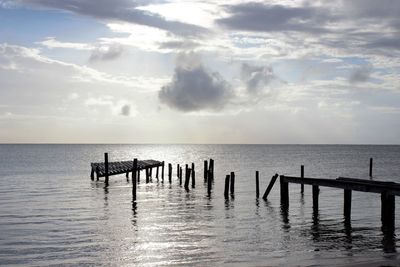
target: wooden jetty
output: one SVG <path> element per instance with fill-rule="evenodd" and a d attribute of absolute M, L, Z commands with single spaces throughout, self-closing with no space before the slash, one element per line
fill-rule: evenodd
<path fill-rule="evenodd" d="M 282 208 L 287 210 L 289 207 L 289 183 L 304 185 L 312 185 L 312 190 L 313 208 L 314 212 L 318 212 L 319 204 L 319 187 L 327 187 L 343 189 L 344 191 L 344 207 L 343 209 L 345 221 L 350 223 L 351 215 L 351 211 L 352 191 L 357 191 L 381 194 L 381 216 L 382 226 L 388 228 L 394 228 L 395 224 L 395 196 L 400 196 L 400 184 L 393 182 L 376 181 L 363 179 L 340 177 L 336 179 L 314 178 L 299 177 L 280 175 L 280 199 Z M 270 189 L 275 181 L 278 175 L 275 175 L 271 180 L 269 187 Z M 267 190 L 267 191 L 263 198 L 266 199 L 270 190 Z"/>
<path fill-rule="evenodd" d="M 94 180 L 94 173 L 98 181 L 100 177 L 105 177 L 114 175 L 123 174 L 127 174 L 133 170 L 133 161 L 127 161 L 109 162 L 107 161 L 99 163 L 91 163 L 91 179 Z M 137 163 L 137 168 L 136 166 L 137 171 L 144 170 L 150 170 L 153 168 L 158 168 L 159 167 L 164 168 L 164 162 L 150 159 L 151 160 L 138 160 Z M 162 169 L 162 177 L 164 173 Z M 158 175 L 158 170 L 157 173 Z"/>

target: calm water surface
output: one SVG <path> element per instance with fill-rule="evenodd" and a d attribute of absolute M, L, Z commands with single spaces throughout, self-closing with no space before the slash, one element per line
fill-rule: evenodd
<path fill-rule="evenodd" d="M 380 195 L 353 192 L 351 225 L 343 224 L 343 190 L 321 188 L 319 216 L 312 213 L 311 188 L 306 186 L 305 195 L 301 197 L 299 185 L 290 185 L 290 206 L 288 214 L 281 211 L 279 200 L 279 186 L 275 185 L 268 201 L 256 200 L 254 172 L 259 169 L 262 194 L 274 173 L 293 175 L 300 175 L 300 165 L 304 163 L 306 177 L 319 177 L 336 178 L 340 176 L 367 178 L 369 158 L 374 157 L 374 179 L 400 182 L 400 146 L 379 146 L 261 145 L 0 145 L 0 266 L 102 265 L 107 266 L 158 266 L 167 265 L 190 266 L 216 266 L 220 265 L 257 266 L 332 265 L 386 259 L 396 262 L 400 257 L 397 253 L 399 241 L 395 235 L 386 235 L 382 232 L 380 218 Z M 103 161 L 103 152 L 109 152 L 110 160 L 155 159 L 173 163 L 173 180 L 171 184 L 159 182 L 154 178 L 151 184 L 139 183 L 137 202 L 132 203 L 131 184 L 123 175 L 111 176 L 109 188 L 105 188 L 103 182 L 91 182 L 90 177 L 90 162 Z M 192 163 L 196 164 L 197 187 L 187 192 L 179 186 L 176 177 L 176 164 Z M 203 160 L 211 157 L 215 159 L 215 182 L 211 196 L 207 197 L 207 190 L 203 183 Z M 232 171 L 236 173 L 235 198 L 225 202 L 223 195 L 224 176 Z M 400 216 L 396 216 L 396 227 L 400 226 Z"/>

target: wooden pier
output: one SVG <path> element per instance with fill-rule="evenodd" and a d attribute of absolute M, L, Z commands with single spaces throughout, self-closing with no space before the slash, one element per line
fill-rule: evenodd
<path fill-rule="evenodd" d="M 327 187 L 343 189 L 344 191 L 344 207 L 343 209 L 345 221 L 350 222 L 351 218 L 351 205 L 352 191 L 357 191 L 381 194 L 381 216 L 382 226 L 386 228 L 394 228 L 395 224 L 395 195 L 400 196 L 400 184 L 393 182 L 376 181 L 361 179 L 340 177 L 336 179 L 316 178 L 297 177 L 281 175 L 280 178 L 280 192 L 281 204 L 284 209 L 288 209 L 289 205 L 289 183 L 312 185 L 313 210 L 318 213 L 319 205 L 319 194 L 320 192 L 319 187 Z"/>
<path fill-rule="evenodd" d="M 132 172 L 133 168 L 133 160 L 131 161 L 105 162 L 97 163 L 91 163 L 91 179 L 94 180 L 94 174 L 96 174 L 97 181 L 101 177 L 103 177 L 127 173 Z M 157 168 L 159 167 L 164 168 L 164 162 L 159 161 L 149 159 L 151 160 L 137 160 L 137 171 L 144 170 L 149 170 L 153 168 Z M 162 174 L 164 173 L 162 170 Z M 108 165 L 108 169 L 107 166 L 105 166 Z M 158 170 L 157 173 L 158 175 Z"/>

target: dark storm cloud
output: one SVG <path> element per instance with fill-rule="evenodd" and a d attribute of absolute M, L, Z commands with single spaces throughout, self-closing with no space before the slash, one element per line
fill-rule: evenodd
<path fill-rule="evenodd" d="M 251 2 L 242 4 L 225 6 L 230 16 L 226 18 L 218 19 L 217 23 L 228 28 L 233 29 L 249 31 L 271 32 L 282 31 L 319 32 L 328 31 L 321 27 L 321 23 L 328 19 L 328 15 L 324 10 L 311 7 L 290 7 L 278 5 L 268 5 L 260 3 Z"/>
<path fill-rule="evenodd" d="M 349 78 L 349 82 L 354 84 L 355 83 L 360 83 L 368 81 L 370 77 L 372 71 L 372 67 L 368 65 L 369 66 L 362 66 L 353 70 L 350 75 Z"/>
<path fill-rule="evenodd" d="M 98 61 L 104 61 L 113 60 L 121 56 L 123 52 L 123 48 L 121 45 L 115 44 L 116 45 L 112 45 L 105 47 L 100 47 L 93 50 L 90 56 L 89 61 L 93 62 Z"/>
<path fill-rule="evenodd" d="M 126 104 L 127 105 L 123 105 L 121 108 L 120 116 L 121 115 L 126 116 L 130 116 L 131 112 L 131 108 L 130 105 Z"/>
<path fill-rule="evenodd" d="M 241 80 L 245 83 L 247 91 L 252 94 L 256 94 L 261 92 L 269 85 L 273 82 L 279 80 L 273 71 L 272 67 L 266 66 L 253 66 L 246 63 L 241 64 Z"/>
<path fill-rule="evenodd" d="M 127 22 L 142 25 L 158 28 L 172 33 L 177 35 L 188 36 L 200 35 L 209 32 L 204 28 L 190 24 L 175 21 L 170 21 L 159 15 L 146 11 L 138 9 L 139 6 L 147 5 L 153 3 L 152 1 L 141 1 L 119 0 L 64 0 L 60 1 L 54 0 L 16 0 L 14 1 L 8 1 L 8 2 L 55 9 L 68 11 L 79 14 L 106 20 Z"/>
<path fill-rule="evenodd" d="M 225 81 L 219 73 L 215 72 L 211 72 L 204 67 L 192 54 L 185 54 L 180 56 L 171 83 L 163 86 L 159 92 L 159 98 L 161 102 L 172 108 L 186 112 L 204 110 L 220 110 L 226 105 L 233 96 L 230 84 Z"/>

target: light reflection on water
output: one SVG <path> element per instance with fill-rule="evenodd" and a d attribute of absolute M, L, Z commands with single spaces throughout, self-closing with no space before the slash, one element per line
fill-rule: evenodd
<path fill-rule="evenodd" d="M 202 145 L 161 145 L 77 145 L 5 146 L 1 145 L 0 153 L 0 264 L 45 266 L 61 264 L 74 265 L 137 266 L 186 265 L 299 265 L 352 263 L 355 258 L 373 259 L 397 258 L 396 248 L 399 242 L 393 231 L 381 228 L 379 195 L 353 192 L 352 224 L 345 224 L 342 216 L 343 190 L 321 188 L 318 214 L 312 209 L 311 188 L 305 187 L 305 195 L 300 195 L 300 186 L 290 185 L 290 210 L 281 209 L 279 201 L 279 182 L 275 185 L 268 200 L 255 199 L 254 170 L 260 170 L 260 196 L 274 173 L 299 175 L 300 164 L 305 164 L 306 176 L 323 177 L 351 176 L 362 177 L 368 174 L 368 159 L 373 156 L 375 179 L 400 181 L 398 174 L 400 170 L 400 146 L 312 146 Z M 89 162 L 102 161 L 104 151 L 110 152 L 110 160 L 122 160 L 134 158 L 163 160 L 173 164 L 173 179 L 171 184 L 153 179 L 153 183 L 146 184 L 142 178 L 137 190 L 137 201 L 131 202 L 131 183 L 123 175 L 110 177 L 110 186 L 105 188 L 102 182 L 91 182 L 89 178 Z M 192 163 L 196 164 L 196 188 L 187 192 L 176 179 L 176 164 Z M 203 181 L 203 159 L 215 158 L 215 182 L 210 197 Z M 234 170 L 236 174 L 235 196 L 225 200 L 223 194 L 224 175 Z M 399 226 L 399 215 L 395 223 Z"/>

